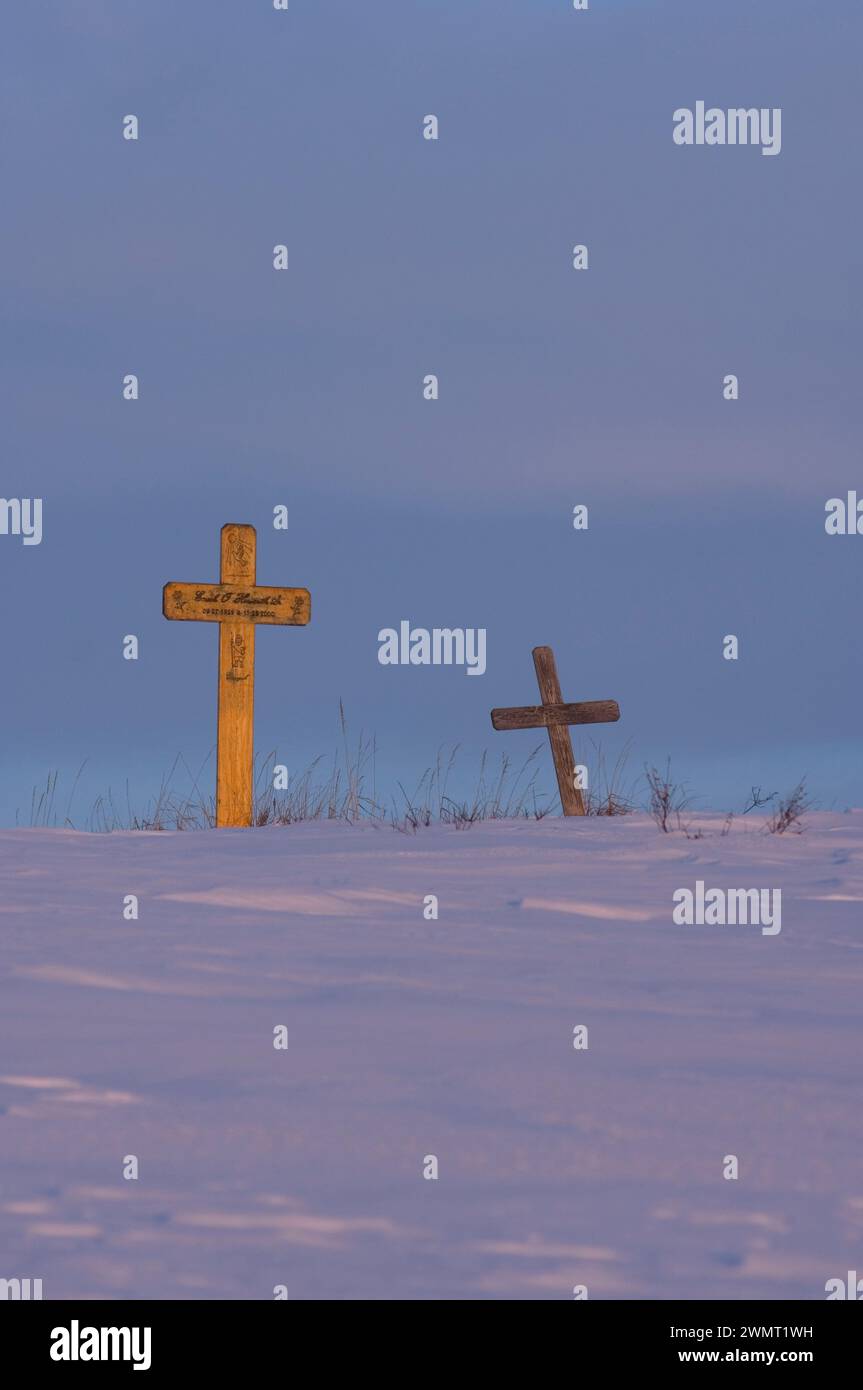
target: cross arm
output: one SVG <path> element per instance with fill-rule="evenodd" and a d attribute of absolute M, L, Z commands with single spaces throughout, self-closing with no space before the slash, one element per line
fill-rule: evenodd
<path fill-rule="evenodd" d="M 510 730 L 578 724 L 614 722 L 621 718 L 618 703 L 612 700 L 602 701 L 548 704 L 536 706 L 499 708 L 491 711 L 492 726 L 497 730 Z"/>
<path fill-rule="evenodd" d="M 165 585 L 163 591 L 163 614 L 167 619 L 223 622 L 240 621 L 265 624 L 304 625 L 310 621 L 310 592 L 306 589 L 242 584 L 201 584 L 173 582 Z"/>

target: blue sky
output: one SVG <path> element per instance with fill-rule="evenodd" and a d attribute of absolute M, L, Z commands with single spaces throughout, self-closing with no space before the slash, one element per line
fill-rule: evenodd
<path fill-rule="evenodd" d="M 421 770 L 445 742 L 521 755 L 537 738 L 491 732 L 491 706 L 534 701 L 531 646 L 553 644 L 568 699 L 618 697 L 624 718 L 602 737 L 610 753 L 631 739 L 633 769 L 668 754 L 709 805 L 739 803 L 752 781 L 790 784 L 806 771 L 824 805 L 863 800 L 858 713 L 861 661 L 847 597 L 859 588 L 861 538 L 826 538 L 823 502 L 862 484 L 859 461 L 860 198 L 855 137 L 861 15 L 853 3 L 628 3 L 594 0 L 587 15 L 550 1 L 293 3 L 285 16 L 260 3 L 113 3 L 27 7 L 3 19 L 4 232 L 3 289 L 9 355 L 4 374 L 2 495 L 44 498 L 44 543 L 34 548 L 0 536 L 0 608 L 7 645 L 0 819 L 8 824 L 50 767 L 67 786 L 84 759 L 83 796 L 129 779 L 141 802 L 178 751 L 199 763 L 214 741 L 216 637 L 211 627 L 165 623 L 159 608 L 164 580 L 216 578 L 219 525 L 230 519 L 259 526 L 259 581 L 307 585 L 313 593 L 313 625 L 258 636 L 258 743 L 295 767 L 334 747 L 339 696 L 354 727 L 377 733 L 383 780 Z M 783 108 L 783 151 L 771 160 L 752 149 L 678 149 L 671 140 L 672 111 L 696 102 Z M 486 626 L 489 670 L 477 680 L 453 669 L 379 667 L 376 632 L 406 617 L 421 626 Z M 575 275 L 568 254 L 575 241 L 589 244 L 590 271 Z M 590 531 L 575 535 L 568 520 L 575 502 L 590 505 Z M 130 370 L 141 377 L 141 400 L 123 403 L 119 383 Z M 289 533 L 269 529 L 273 505 L 290 506 Z M 740 634 L 741 660 L 722 661 L 721 637 Z M 289 244 L 291 270 L 271 270 L 272 245 Z M 141 660 L 121 660 L 124 633 L 140 635 Z M 722 401 L 724 373 L 740 375 L 741 400 Z M 120 139 L 126 112 L 140 115 L 140 141 Z M 421 400 L 425 373 L 440 375 L 441 400 Z M 419 137 L 426 112 L 441 119 L 436 145 Z"/>

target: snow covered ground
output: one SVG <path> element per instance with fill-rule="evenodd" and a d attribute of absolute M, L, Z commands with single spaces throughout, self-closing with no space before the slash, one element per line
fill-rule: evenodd
<path fill-rule="evenodd" d="M 804 835 L 769 836 L 751 815 L 720 836 L 721 821 L 695 816 L 704 838 L 661 834 L 646 818 L 489 824 L 403 833 L 325 823 L 248 831 L 95 835 L 47 830 L 0 831 L 0 1277 L 42 1278 L 45 1297 L 269 1299 L 282 1283 L 292 1298 L 569 1299 L 581 1283 L 593 1298 L 824 1298 L 825 1281 L 863 1267 L 863 1106 L 861 1102 L 863 813 L 810 815 Z M 708 886 L 782 888 L 782 932 L 770 937 L 754 926 L 675 926 L 671 894 L 700 880 Z M 125 895 L 139 896 L 139 920 L 123 920 Z M 438 895 L 439 920 L 423 920 L 423 898 Z M 138 1156 L 139 1180 L 123 1180 L 125 1156 Z M 289 1050 L 273 1049 L 273 1029 L 288 1026 Z M 575 1026 L 588 1025 L 589 1049 L 573 1049 Z M 723 1179 L 724 1158 L 738 1156 L 739 1180 Z M 425 1156 L 438 1156 L 438 1181 L 423 1178 Z"/>

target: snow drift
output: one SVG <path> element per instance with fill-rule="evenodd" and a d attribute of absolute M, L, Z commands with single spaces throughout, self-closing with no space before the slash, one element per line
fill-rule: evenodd
<path fill-rule="evenodd" d="M 693 817 L 701 838 L 662 834 L 645 818 L 489 823 L 459 831 L 438 826 L 415 834 L 330 823 L 247 831 L 101 835 L 45 830 L 0 832 L 2 975 L 0 1077 L 0 1277 L 42 1278 L 45 1298 L 270 1298 L 279 1284 L 295 1299 L 571 1299 L 578 1284 L 593 1298 L 825 1298 L 825 1282 L 863 1264 L 863 1122 L 859 1097 L 863 952 L 863 813 L 810 815 L 805 834 L 772 836 L 751 816 L 721 835 L 722 821 Z M 709 886 L 782 890 L 781 932 L 766 936 L 754 925 L 676 925 L 672 895 L 701 881 Z M 123 1179 L 124 1159 L 138 1157 L 138 1180 Z M 739 1160 L 738 1180 L 722 1177 L 727 1155 Z M 437 1181 L 422 1177 L 427 1156 L 438 1158 Z M 272 1045 L 279 1024 L 289 1029 L 287 1051 Z M 423 916 L 429 894 L 440 902 L 437 921 Z M 129 895 L 138 897 L 138 920 L 123 917 Z M 574 1029 L 587 1028 L 588 1047 L 574 1048 Z"/>

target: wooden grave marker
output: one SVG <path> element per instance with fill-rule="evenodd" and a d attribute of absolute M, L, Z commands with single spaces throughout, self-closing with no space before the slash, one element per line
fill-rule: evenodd
<path fill-rule="evenodd" d="M 254 526 L 229 523 L 221 528 L 220 580 L 219 584 L 167 583 L 163 590 L 163 616 L 170 620 L 219 622 L 219 642 L 216 826 L 251 826 L 253 803 L 253 736 L 255 624 L 304 625 L 310 621 L 310 595 L 307 589 L 258 586 L 256 582 L 256 534 Z"/>
<path fill-rule="evenodd" d="M 491 711 L 492 724 L 496 731 L 545 727 L 548 732 L 564 816 L 585 815 L 585 807 L 581 789 L 576 784 L 576 771 L 569 729 L 569 725 L 618 721 L 620 714 L 618 704 L 612 700 L 564 704 L 552 648 L 539 646 L 532 651 L 542 704 L 535 706 L 498 708 Z"/>

